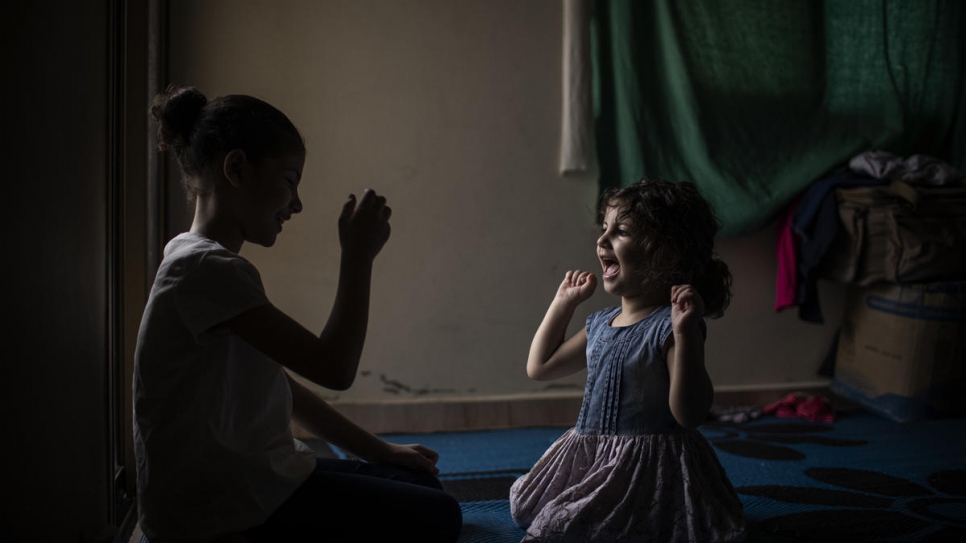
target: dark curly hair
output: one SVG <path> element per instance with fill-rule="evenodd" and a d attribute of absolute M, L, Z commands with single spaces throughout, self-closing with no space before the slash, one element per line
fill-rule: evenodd
<path fill-rule="evenodd" d="M 194 87 L 171 86 L 154 99 L 150 112 L 157 125 L 158 145 L 160 151 L 173 151 L 181 170 L 181 180 L 190 201 L 212 189 L 205 182 L 206 174 L 219 167 L 225 154 L 235 149 L 244 151 L 248 160 L 255 163 L 265 157 L 306 150 L 303 138 L 292 122 L 280 111 L 271 105 L 255 97 L 244 95 L 228 95 L 208 100 L 204 94 Z"/>
<path fill-rule="evenodd" d="M 628 222 L 634 239 L 640 248 L 644 263 L 641 281 L 669 293 L 672 285 L 692 284 L 705 302 L 705 317 L 714 318 L 721 317 L 730 302 L 732 278 L 729 267 L 714 254 L 714 240 L 720 226 L 711 206 L 701 195 L 696 186 L 689 182 L 676 183 L 658 179 L 645 179 L 627 187 L 607 189 L 601 194 L 598 219 L 601 225 L 608 208 L 618 208 L 620 220 Z"/>

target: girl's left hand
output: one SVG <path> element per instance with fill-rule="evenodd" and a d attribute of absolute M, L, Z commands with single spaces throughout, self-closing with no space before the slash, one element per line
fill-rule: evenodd
<path fill-rule="evenodd" d="M 704 315 L 705 309 L 703 300 L 695 288 L 690 284 L 672 286 L 671 291 L 671 309 L 672 328 L 675 333 L 683 333 L 696 324 Z"/>
<path fill-rule="evenodd" d="M 435 475 L 439 473 L 436 463 L 438 459 L 438 453 L 420 444 L 409 444 L 403 445 L 388 443 L 389 447 L 385 458 L 379 458 L 378 461 L 387 463 L 411 469 L 426 471 Z"/>

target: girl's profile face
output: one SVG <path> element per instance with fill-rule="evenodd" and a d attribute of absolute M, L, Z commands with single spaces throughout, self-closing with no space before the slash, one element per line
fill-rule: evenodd
<path fill-rule="evenodd" d="M 265 157 L 256 164 L 250 165 L 252 174 L 252 182 L 248 184 L 243 215 L 244 240 L 268 247 L 273 246 L 278 235 L 282 230 L 284 223 L 290 219 L 292 215 L 302 210 L 302 204 L 298 194 L 305 158 L 305 151 L 299 151 L 281 155 Z"/>
<path fill-rule="evenodd" d="M 645 292 L 641 279 L 644 265 L 640 242 L 635 236 L 633 222 L 627 217 L 621 217 L 624 208 L 617 206 L 607 206 L 601 226 L 601 234 L 597 241 L 597 254 L 603 270 L 602 277 L 605 290 L 610 294 L 626 297 L 639 295 Z"/>

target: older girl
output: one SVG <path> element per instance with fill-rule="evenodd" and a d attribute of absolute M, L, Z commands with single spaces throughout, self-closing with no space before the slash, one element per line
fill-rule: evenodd
<path fill-rule="evenodd" d="M 142 318 L 135 355 L 134 429 L 140 528 L 153 543 L 189 541 L 456 541 L 462 524 L 459 504 L 443 491 L 435 475 L 437 454 L 424 446 L 390 444 L 352 423 L 291 377 L 289 371 L 329 389 L 344 390 L 353 384 L 366 335 L 373 260 L 389 237 L 391 211 L 383 197 L 370 190 L 345 202 L 338 220 L 341 246 L 340 277 L 332 313 L 320 334 L 312 333 L 269 302 L 256 268 L 238 253 L 245 242 L 271 247 L 287 221 L 304 209 L 298 193 L 306 154 L 301 134 L 284 114 L 264 101 L 246 95 L 231 95 L 209 100 L 197 88 L 173 88 L 156 98 L 152 108 L 162 150 L 173 152 L 181 168 L 183 183 L 195 208 L 191 228 L 168 243 Z M 305 427 L 365 461 L 321 459 L 290 433 L 292 416 Z"/>

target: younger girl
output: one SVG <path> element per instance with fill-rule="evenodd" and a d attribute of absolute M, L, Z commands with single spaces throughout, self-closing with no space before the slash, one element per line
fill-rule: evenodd
<path fill-rule="evenodd" d="M 730 271 L 713 253 L 713 240 L 719 224 L 693 184 L 645 180 L 632 186 L 603 193 L 600 209 L 602 233 L 596 243 L 606 292 L 621 297 L 621 305 L 593 313 L 579 332 L 565 341 L 564 334 L 577 306 L 593 294 L 597 279 L 591 272 L 568 271 L 533 339 L 526 371 L 535 380 L 556 379 L 586 368 L 588 373 L 582 407 L 575 427 L 558 439 L 533 468 L 512 485 L 510 498 L 513 520 L 528 531 L 524 541 L 559 542 L 709 542 L 742 540 L 744 533 L 742 505 L 710 445 L 696 429 L 706 417 L 713 400 L 713 387 L 704 365 L 705 317 L 721 316 L 730 299 Z"/>
<path fill-rule="evenodd" d="M 290 541 L 456 541 L 461 527 L 460 505 L 440 488 L 435 452 L 420 445 L 392 445 L 350 422 L 287 373 L 286 369 L 327 388 L 345 390 L 355 378 L 367 328 L 372 262 L 388 239 L 390 210 L 383 197 L 370 190 L 345 202 L 338 220 L 341 248 L 340 277 L 332 313 L 319 336 L 302 327 L 268 301 L 257 270 L 238 253 L 245 241 L 272 247 L 285 222 L 303 209 L 298 193 L 305 157 L 304 141 L 287 117 L 271 105 L 250 96 L 232 95 L 209 100 L 195 88 L 174 88 L 156 98 L 152 108 L 162 150 L 174 152 L 182 171 L 182 181 L 195 205 L 191 229 L 168 242 L 142 318 L 135 355 L 134 398 L 134 430 L 140 527 L 152 543 L 223 541 L 269 542 Z M 306 428 L 368 462 L 320 459 L 290 432 L 292 416 Z"/>

